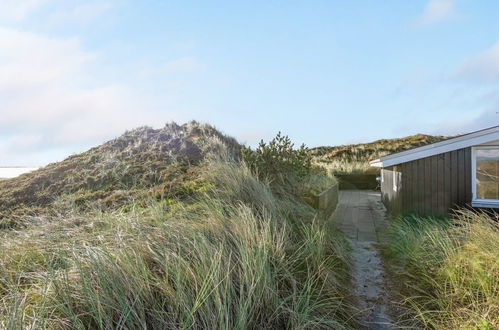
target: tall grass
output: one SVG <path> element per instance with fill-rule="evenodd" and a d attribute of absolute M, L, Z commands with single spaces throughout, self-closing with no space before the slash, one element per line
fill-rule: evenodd
<path fill-rule="evenodd" d="M 415 216 L 403 217 L 396 220 L 391 229 L 391 240 L 388 250 L 389 254 L 397 263 L 396 273 L 405 280 L 403 290 L 405 302 L 422 325 L 438 329 L 468 329 L 472 328 L 489 329 L 499 329 L 499 227 L 497 219 L 483 213 L 475 213 L 471 211 L 461 211 L 451 220 L 428 218 L 420 218 Z"/>
<path fill-rule="evenodd" d="M 321 168 L 317 168 L 316 172 L 313 172 L 305 177 L 302 182 L 301 186 L 302 194 L 305 196 L 314 196 L 318 194 L 331 187 L 335 183 L 337 182 L 335 177 L 329 172 Z"/>
<path fill-rule="evenodd" d="M 215 162 L 208 166 L 204 178 L 208 188 L 187 201 L 170 200 L 150 201 L 148 205 L 128 205 L 123 209 L 104 211 L 98 208 L 82 213 L 77 209 L 54 212 L 54 216 L 29 219 L 33 225 L 21 230 L 2 231 L 0 239 L 0 328 L 11 329 L 246 329 L 263 329 L 348 328 L 349 311 L 344 299 L 344 289 L 347 273 L 346 242 L 332 227 L 315 219 L 315 211 L 290 195 L 276 195 L 241 164 Z"/>

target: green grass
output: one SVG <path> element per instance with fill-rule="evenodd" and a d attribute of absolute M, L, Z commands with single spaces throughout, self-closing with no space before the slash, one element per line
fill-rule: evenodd
<path fill-rule="evenodd" d="M 167 328 L 190 329 L 257 329 L 351 328 L 350 311 L 345 301 L 348 272 L 347 244 L 341 235 L 328 224 L 316 218 L 316 212 L 292 194 L 275 194 L 266 183 L 260 181 L 243 165 L 236 162 L 211 160 L 199 168 L 200 176 L 189 198 L 151 199 L 135 203 L 125 203 L 122 208 L 105 208 L 101 205 L 84 208 L 76 207 L 68 194 L 56 202 L 49 213 L 22 216 L 26 227 L 0 231 L 0 328 L 17 329 L 33 328 L 64 329 L 163 329 Z"/>
<path fill-rule="evenodd" d="M 388 253 L 395 265 L 393 269 L 397 278 L 401 279 L 404 304 L 408 307 L 420 326 L 438 329 L 497 329 L 499 325 L 499 234 L 498 219 L 482 213 L 474 213 L 470 211 L 461 211 L 451 220 L 410 216 L 398 218 L 392 225 Z"/>

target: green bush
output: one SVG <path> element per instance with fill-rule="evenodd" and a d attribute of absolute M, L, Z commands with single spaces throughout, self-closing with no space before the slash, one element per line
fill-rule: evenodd
<path fill-rule="evenodd" d="M 278 183 L 287 183 L 291 181 L 303 179 L 311 172 L 311 157 L 308 149 L 302 144 L 300 148 L 296 149 L 288 136 L 281 135 L 280 131 L 276 137 L 267 144 L 262 140 L 256 150 L 245 147 L 242 148 L 241 155 L 244 162 L 262 179 L 268 179 L 273 182 L 278 180 Z"/>

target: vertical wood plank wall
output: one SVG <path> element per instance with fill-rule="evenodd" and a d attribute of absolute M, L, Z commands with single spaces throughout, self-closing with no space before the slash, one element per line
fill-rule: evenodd
<path fill-rule="evenodd" d="M 471 202 L 471 148 L 465 148 L 413 161 L 382 169 L 383 173 L 383 181 L 381 185 L 383 202 L 392 214 L 397 214 L 403 212 L 412 212 L 422 214 L 446 214 L 451 209 L 457 206 L 465 206 Z M 394 191 L 394 180 L 398 180 L 398 188 Z"/>

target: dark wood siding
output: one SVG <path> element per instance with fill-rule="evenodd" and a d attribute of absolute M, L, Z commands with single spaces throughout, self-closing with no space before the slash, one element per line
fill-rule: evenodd
<path fill-rule="evenodd" d="M 451 208 L 463 207 L 471 203 L 472 196 L 471 187 L 471 148 L 466 148 L 421 159 L 382 169 L 383 173 L 383 181 L 381 185 L 383 201 L 392 214 L 397 214 L 403 212 L 413 212 L 423 214 L 447 214 Z M 396 191 L 394 187 L 394 182 L 399 179 Z"/>
<path fill-rule="evenodd" d="M 418 198 L 416 202 L 418 206 L 417 211 L 418 209 L 418 213 L 424 213 L 425 211 L 425 207 L 424 203 L 425 197 L 425 183 L 424 176 L 425 178 L 424 166 L 425 162 L 424 159 L 419 159 L 414 162 L 416 166 L 415 170 L 418 174 L 419 178 L 418 184 L 415 185 L 414 189 L 418 189 Z"/>

